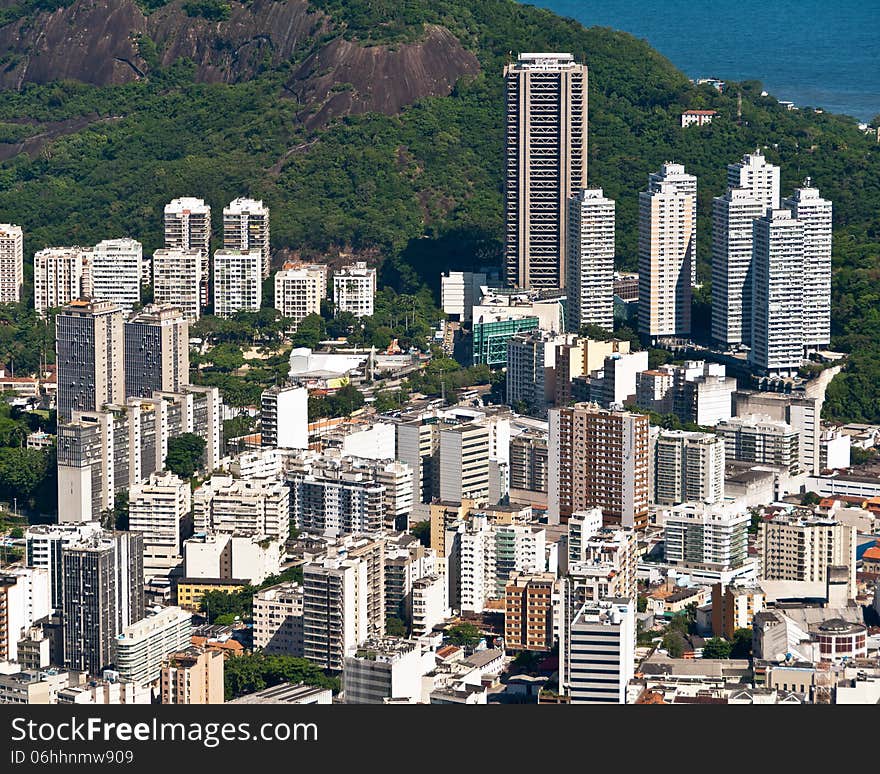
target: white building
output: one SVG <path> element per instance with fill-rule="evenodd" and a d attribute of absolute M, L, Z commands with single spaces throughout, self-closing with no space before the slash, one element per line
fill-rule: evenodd
<path fill-rule="evenodd" d="M 20 226 L 6 223 L 0 225 L 0 303 L 19 303 L 23 281 L 23 233 Z"/>
<path fill-rule="evenodd" d="M 289 535 L 290 519 L 289 488 L 281 481 L 269 479 L 234 479 L 230 476 L 215 475 L 203 483 L 193 495 L 193 505 L 195 529 L 200 532 L 218 532 L 262 538 L 268 537 L 285 541 Z"/>
<path fill-rule="evenodd" d="M 198 534 L 184 542 L 184 577 L 191 581 L 195 579 L 214 581 L 219 580 L 234 580 L 245 584 L 258 585 L 267 578 L 279 573 L 285 539 L 241 535 L 219 534 Z"/>
<path fill-rule="evenodd" d="M 796 189 L 792 197 L 784 200 L 783 207 L 790 209 L 794 218 L 803 225 L 803 275 L 797 279 L 802 294 L 803 312 L 803 344 L 809 350 L 820 349 L 829 345 L 831 333 L 831 264 L 832 242 L 832 202 L 821 197 L 817 188 L 811 187 L 809 177 L 802 188 Z"/>
<path fill-rule="evenodd" d="M 737 188 L 747 190 L 761 205 L 760 217 L 772 209 L 778 209 L 780 205 L 780 168 L 768 162 L 758 148 L 753 154 L 745 154 L 740 162 L 728 165 L 727 170 L 727 184 L 729 188 Z"/>
<path fill-rule="evenodd" d="M 805 330 L 804 325 L 805 264 L 804 253 L 804 225 L 793 217 L 790 210 L 773 210 L 754 222 L 753 294 L 752 301 L 752 338 L 748 361 L 754 369 L 763 374 L 789 376 L 796 375 L 804 359 Z"/>
<path fill-rule="evenodd" d="M 284 583 L 261 590 L 253 595 L 253 647 L 269 653 L 285 654 L 301 658 L 303 654 L 303 586 L 296 583 Z"/>
<path fill-rule="evenodd" d="M 709 504 L 694 502 L 688 502 L 669 509 L 664 516 L 664 534 L 666 561 L 673 566 L 702 568 L 714 570 L 727 570 L 742 567 L 747 561 L 748 528 L 751 521 L 750 515 L 737 504 L 728 502 Z"/>
<path fill-rule="evenodd" d="M 439 494 L 441 500 L 459 502 L 465 499 L 480 499 L 488 496 L 489 488 L 490 428 L 473 423 L 468 423 L 441 428 L 439 442 Z"/>
<path fill-rule="evenodd" d="M 596 602 L 586 603 L 576 614 L 571 624 L 570 653 L 560 654 L 560 662 L 564 661 L 571 665 L 566 687 L 572 704 L 626 704 L 626 691 L 629 680 L 634 676 L 635 644 L 635 606 L 629 598 L 612 598 Z"/>
<path fill-rule="evenodd" d="M 102 240 L 92 249 L 92 274 L 93 296 L 98 299 L 109 300 L 119 306 L 126 312 L 131 312 L 134 306 L 140 303 L 143 271 L 143 255 L 141 242 L 129 238 Z"/>
<path fill-rule="evenodd" d="M 751 342 L 751 320 L 752 298 L 751 268 L 753 261 L 753 221 L 763 215 L 764 206 L 751 189 L 730 188 L 724 196 L 713 198 L 712 267 L 712 338 L 724 347 L 747 343 Z"/>
<path fill-rule="evenodd" d="M 92 249 L 73 246 L 46 248 L 34 253 L 34 303 L 36 311 L 42 315 L 48 310 L 61 307 L 74 300 L 92 295 Z"/>
<path fill-rule="evenodd" d="M 540 418 L 547 418 L 547 411 L 554 403 L 556 391 L 556 356 L 557 346 L 570 343 L 573 337 L 566 334 L 556 335 L 544 331 L 538 330 L 533 332 L 516 334 L 508 341 L 507 350 L 506 397 L 508 405 L 513 406 L 522 403 L 525 407 L 523 413 Z"/>
<path fill-rule="evenodd" d="M 152 682 L 160 677 L 162 664 L 169 654 L 191 645 L 192 625 L 192 614 L 178 607 L 167 607 L 124 628 L 115 638 L 115 668 L 123 678 L 143 683 Z"/>
<path fill-rule="evenodd" d="M 672 183 L 679 192 L 692 197 L 691 221 L 695 233 L 697 221 L 697 177 L 686 173 L 685 168 L 682 164 L 666 162 L 661 165 L 660 171 L 649 175 L 649 188 L 659 188 L 661 183 Z M 691 286 L 696 285 L 696 238 L 694 235 L 691 257 Z"/>
<path fill-rule="evenodd" d="M 336 313 L 349 312 L 357 317 L 372 316 L 374 311 L 374 301 L 376 293 L 376 269 L 367 267 L 366 262 L 357 262 L 344 267 L 333 275 L 333 297 Z"/>
<path fill-rule="evenodd" d="M 263 256 L 260 250 L 223 249 L 214 252 L 213 278 L 214 314 L 219 317 L 230 317 L 240 311 L 256 312 L 260 310 L 262 299 L 262 264 Z"/>
<path fill-rule="evenodd" d="M 282 316 L 291 320 L 297 325 L 303 319 L 311 314 L 320 314 L 320 302 L 326 296 L 327 284 L 327 271 L 326 266 L 285 264 L 284 268 L 275 274 L 274 285 L 275 308 L 279 310 Z"/>
<path fill-rule="evenodd" d="M 451 317 L 456 317 L 461 321 L 472 321 L 472 311 L 474 306 L 481 298 L 481 288 L 487 285 L 487 277 L 486 273 L 462 272 L 451 271 L 441 275 L 441 307 L 444 312 Z"/>
<path fill-rule="evenodd" d="M 304 657 L 323 668 L 338 671 L 344 668 L 346 655 L 363 643 L 368 638 L 368 610 L 366 601 L 368 595 L 367 562 L 360 558 L 342 558 L 337 556 L 325 558 L 317 562 L 309 562 L 304 565 L 303 626 L 303 639 Z"/>
<path fill-rule="evenodd" d="M 424 576 L 413 581 L 411 593 L 412 603 L 412 619 L 411 624 L 412 636 L 416 638 L 428 635 L 436 625 L 449 617 L 450 613 L 448 601 L 448 586 L 445 576 L 437 574 L 433 574 Z"/>
<path fill-rule="evenodd" d="M 11 566 L 0 571 L 0 661 L 18 661 L 18 642 L 26 636 L 29 629 L 34 623 L 48 616 L 51 611 L 51 590 L 49 569 L 42 567 L 29 567 Z"/>
<path fill-rule="evenodd" d="M 434 655 L 429 652 L 423 654 L 421 645 L 417 641 L 392 638 L 375 639 L 371 637 L 345 659 L 343 671 L 343 690 L 346 704 L 382 704 L 389 699 L 415 703 L 422 697 L 422 677 L 434 667 Z"/>
<path fill-rule="evenodd" d="M 42 568 L 48 570 L 51 610 L 60 611 L 63 605 L 62 570 L 62 548 L 85 542 L 101 533 L 102 529 L 99 521 L 88 521 L 83 523 L 70 524 L 32 525 L 28 527 L 25 534 L 26 544 L 26 562 L 29 567 Z"/>
<path fill-rule="evenodd" d="M 304 387 L 274 387 L 263 392 L 261 399 L 261 442 L 264 447 L 293 448 L 303 449 L 308 448 L 308 390 Z"/>
<path fill-rule="evenodd" d="M 263 201 L 240 197 L 232 201 L 223 211 L 223 246 L 225 250 L 256 251 L 260 252 L 259 271 L 260 280 L 269 277 L 271 264 L 269 208 L 264 205 Z"/>
<path fill-rule="evenodd" d="M 688 501 L 710 503 L 720 502 L 724 497 L 725 441 L 711 433 L 661 430 L 652 440 L 652 490 L 654 502 L 659 505 L 672 506 Z"/>
<path fill-rule="evenodd" d="M 154 303 L 161 305 L 169 305 L 179 307 L 188 321 L 192 323 L 198 320 L 203 306 L 202 300 L 208 278 L 202 273 L 205 268 L 205 260 L 200 250 L 171 248 L 155 250 L 153 257 L 153 281 Z"/>
<path fill-rule="evenodd" d="M 591 324 L 599 326 L 608 331 L 613 331 L 613 300 L 615 237 L 615 202 L 605 197 L 601 189 L 584 189 L 570 199 L 568 216 L 567 295 L 567 329 L 576 333 L 584 325 Z"/>
<path fill-rule="evenodd" d="M 131 486 L 129 490 L 129 531 L 142 532 L 144 543 L 144 572 L 147 577 L 163 574 L 182 562 L 182 541 L 185 536 L 186 522 L 192 508 L 191 488 L 188 481 L 183 481 L 170 472 L 151 474 L 147 482 Z"/>
<path fill-rule="evenodd" d="M 689 337 L 691 325 L 692 265 L 695 240 L 695 224 L 693 220 L 695 195 L 685 192 L 678 182 L 662 180 L 650 182 L 648 190 L 639 194 L 639 332 L 653 341 L 663 338 Z"/>
<path fill-rule="evenodd" d="M 199 290 L 199 309 L 206 307 L 209 301 L 211 220 L 211 208 L 201 199 L 190 197 L 182 197 L 171 201 L 164 209 L 164 248 L 199 252 L 198 272 Z M 156 295 L 155 303 L 163 303 Z M 154 266 L 154 285 L 156 275 Z"/>

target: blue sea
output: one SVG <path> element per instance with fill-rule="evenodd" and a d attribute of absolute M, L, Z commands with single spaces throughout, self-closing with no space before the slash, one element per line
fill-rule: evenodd
<path fill-rule="evenodd" d="M 530 0 L 530 4 L 547 8 L 563 16 L 574 18 L 586 26 L 603 26 L 622 30 L 644 39 L 690 77 L 715 77 L 725 80 L 762 80 L 765 89 L 777 99 L 845 114 L 866 122 L 880 112 L 880 0 L 668 0 L 633 2 L 622 0 Z"/>

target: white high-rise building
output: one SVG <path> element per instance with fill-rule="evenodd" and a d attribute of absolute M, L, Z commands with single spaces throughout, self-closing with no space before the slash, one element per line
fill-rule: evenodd
<path fill-rule="evenodd" d="M 113 301 L 127 313 L 141 300 L 140 292 L 142 281 L 142 247 L 141 242 L 128 238 L 101 241 L 92 249 L 92 274 L 93 296 L 97 299 Z"/>
<path fill-rule="evenodd" d="M 753 253 L 753 221 L 763 214 L 763 203 L 749 189 L 731 188 L 724 196 L 713 198 L 712 267 L 712 338 L 721 345 L 748 344 L 751 340 L 751 319 L 752 299 L 751 272 Z"/>
<path fill-rule="evenodd" d="M 289 582 L 272 586 L 254 594 L 253 601 L 253 646 L 266 652 L 290 655 L 299 658 L 303 658 L 303 586 L 297 583 Z"/>
<path fill-rule="evenodd" d="M 690 432 L 671 430 L 661 430 L 653 440 L 652 465 L 652 490 L 654 502 L 660 505 L 673 506 L 688 501 L 711 503 L 720 502 L 724 497 L 725 440 L 711 433 Z"/>
<path fill-rule="evenodd" d="M 36 622 L 48 616 L 51 610 L 51 590 L 49 570 L 45 568 L 11 566 L 0 571 L 0 661 L 18 661 L 18 642 L 25 637 L 28 629 Z"/>
<path fill-rule="evenodd" d="M 167 607 L 124 628 L 115 638 L 115 656 L 114 665 L 121 677 L 142 683 L 149 683 L 159 679 L 163 662 L 169 654 L 187 647 L 191 644 L 192 626 L 192 613 L 179 607 Z"/>
<path fill-rule="evenodd" d="M 635 672 L 635 605 L 630 598 L 611 598 L 595 602 L 588 602 L 577 612 L 570 626 L 569 653 L 560 653 L 560 660 L 571 665 L 567 678 L 568 683 L 566 687 L 572 704 L 625 704 L 627 687 Z"/>
<path fill-rule="evenodd" d="M 92 252 L 90 248 L 68 247 L 45 248 L 36 252 L 34 256 L 34 302 L 36 311 L 42 315 L 49 309 L 58 308 L 74 300 L 92 295 Z"/>
<path fill-rule="evenodd" d="M 230 476 L 216 475 L 202 484 L 193 495 L 194 524 L 197 531 L 208 533 L 216 532 L 233 534 L 237 536 L 269 537 L 285 541 L 290 535 L 290 490 L 284 482 L 271 479 L 234 479 Z"/>
<path fill-rule="evenodd" d="M 182 562 L 182 540 L 186 537 L 185 525 L 192 508 L 191 488 L 188 481 L 183 481 L 170 472 L 151 474 L 147 482 L 132 485 L 129 490 L 129 530 L 143 533 L 145 576 L 160 574 L 162 570 Z"/>
<path fill-rule="evenodd" d="M 588 72 L 586 65 L 576 63 L 569 53 L 523 53 L 504 68 L 506 113 L 505 150 L 505 272 L 508 285 L 524 288 L 560 288 L 566 283 L 566 265 L 567 210 L 570 197 L 587 186 Z"/>
<path fill-rule="evenodd" d="M 808 349 L 817 349 L 828 345 L 830 341 L 831 313 L 831 264 L 832 242 L 832 202 L 821 197 L 817 188 L 811 187 L 809 177 L 802 188 L 795 189 L 794 195 L 783 202 L 783 206 L 791 210 L 792 214 L 803 226 L 804 245 L 803 250 L 804 268 L 799 283 L 803 297 L 803 320 L 804 346 Z"/>
<path fill-rule="evenodd" d="M 217 317 L 230 317 L 239 311 L 258 312 L 262 301 L 262 253 L 258 250 L 223 249 L 214 252 L 213 277 L 214 313 Z"/>
<path fill-rule="evenodd" d="M 255 200 L 248 198 L 236 198 L 223 211 L 223 246 L 225 250 L 259 251 L 261 256 L 260 263 L 260 276 L 263 280 L 269 276 L 271 264 L 269 208 L 265 206 L 262 200 Z"/>
<path fill-rule="evenodd" d="M 613 299 L 615 236 L 615 202 L 605 197 L 601 189 L 584 189 L 571 198 L 569 203 L 568 222 L 567 289 L 567 329 L 576 333 L 584 325 L 590 324 L 597 325 L 609 331 L 613 331 Z"/>
<path fill-rule="evenodd" d="M 362 558 L 328 557 L 318 562 L 307 562 L 303 569 L 303 647 L 304 657 L 323 668 L 338 671 L 343 670 L 345 656 L 365 641 L 369 634 L 368 623 L 368 563 Z"/>
<path fill-rule="evenodd" d="M 732 502 L 709 504 L 697 502 L 687 502 L 670 509 L 665 516 L 665 557 L 667 562 L 675 566 L 715 570 L 731 570 L 741 567 L 747 561 L 748 531 L 752 516 L 744 509 Z"/>
<path fill-rule="evenodd" d="M 164 209 L 164 245 L 166 249 L 195 250 L 200 251 L 199 274 L 199 302 L 201 308 L 207 307 L 209 300 L 211 217 L 211 208 L 201 199 L 190 197 L 182 197 L 171 201 Z M 156 298 L 156 303 L 162 303 Z"/>
<path fill-rule="evenodd" d="M 754 222 L 754 246 L 752 294 L 752 346 L 749 353 L 749 364 L 758 372 L 771 375 L 795 375 L 804 360 L 804 226 L 786 209 L 776 209 Z"/>
<path fill-rule="evenodd" d="M 658 187 L 661 182 L 673 183 L 678 191 L 692 197 L 692 208 L 691 221 L 695 233 L 697 221 L 697 180 L 696 176 L 686 173 L 684 165 L 665 161 L 661 166 L 661 171 L 649 174 L 649 189 Z M 691 285 L 696 286 L 696 237 L 694 237 L 691 255 Z"/>
<path fill-rule="evenodd" d="M 780 205 L 780 168 L 768 162 L 759 149 L 751 154 L 745 154 L 740 162 L 728 165 L 727 170 L 727 188 L 742 189 L 750 192 L 752 197 L 761 204 L 761 215 L 772 209 L 778 209 Z"/>
<path fill-rule="evenodd" d="M 23 283 L 23 233 L 20 226 L 11 224 L 0 224 L 0 303 L 16 303 L 20 301 L 21 290 Z"/>
<path fill-rule="evenodd" d="M 441 276 L 441 307 L 447 315 L 454 316 L 461 321 L 471 321 L 473 306 L 481 301 L 481 288 L 487 286 L 487 275 L 483 273 L 451 271 Z"/>
<path fill-rule="evenodd" d="M 440 432 L 439 445 L 439 479 L 440 499 L 444 501 L 460 502 L 464 499 L 483 499 L 489 495 L 490 428 L 473 423 L 441 428 Z"/>
<path fill-rule="evenodd" d="M 335 273 L 333 277 L 333 298 L 336 312 L 351 312 L 355 317 L 372 316 L 374 311 L 374 301 L 376 293 L 376 269 L 367 267 L 366 262 L 356 262 Z"/>
<path fill-rule="evenodd" d="M 202 296 L 204 261 L 200 250 L 182 249 L 162 249 L 155 251 L 153 258 L 153 281 L 154 303 L 161 305 L 169 305 L 179 307 L 190 323 L 196 322 L 199 318 L 203 304 L 201 300 Z"/>
<path fill-rule="evenodd" d="M 266 447 L 307 449 L 308 445 L 308 390 L 304 387 L 273 387 L 263 392 L 261 398 L 261 444 Z"/>
<path fill-rule="evenodd" d="M 296 324 L 311 314 L 320 314 L 321 299 L 325 298 L 327 287 L 327 271 L 326 266 L 285 264 L 284 268 L 276 273 L 274 281 L 275 295 L 275 308 L 279 310 L 283 317 L 290 319 Z"/>
<path fill-rule="evenodd" d="M 651 181 L 648 190 L 639 194 L 639 333 L 652 340 L 669 337 L 689 337 L 691 332 L 692 262 L 695 234 L 693 195 L 680 189 L 676 182 Z"/>

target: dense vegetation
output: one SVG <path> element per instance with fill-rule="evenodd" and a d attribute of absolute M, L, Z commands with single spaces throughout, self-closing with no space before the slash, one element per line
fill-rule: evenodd
<path fill-rule="evenodd" d="M 58 121 L 95 113 L 105 119 L 48 145 L 33 160 L 22 154 L 0 165 L 0 211 L 2 219 L 24 225 L 28 254 L 45 245 L 85 243 L 128 234 L 142 239 L 147 253 L 160 246 L 161 208 L 172 196 L 199 195 L 217 209 L 238 194 L 264 198 L 271 208 L 274 246 L 317 256 L 340 247 L 377 251 L 382 259 L 381 284 L 415 298 L 426 284 L 436 293 L 441 270 L 499 263 L 502 228 L 502 68 L 511 51 L 569 51 L 590 66 L 590 183 L 617 201 L 617 263 L 620 268 L 635 268 L 637 192 L 645 187 L 647 175 L 667 159 L 681 162 L 700 179 L 698 270 L 704 282 L 709 278 L 711 196 L 723 193 L 726 165 L 759 145 L 781 169 L 785 194 L 809 175 L 835 206 L 833 346 L 853 353 L 847 370 L 832 383 L 825 413 L 832 418 L 880 421 L 876 387 L 880 374 L 880 146 L 863 135 L 850 119 L 806 110 L 788 111 L 762 95 L 759 82 L 734 84 L 722 95 L 707 86 L 695 88 L 669 62 L 630 35 L 581 25 L 511 0 L 466 3 L 461 0 L 313 0 L 347 37 L 369 44 L 418 39 L 425 23 L 446 24 L 479 58 L 483 73 L 458 83 L 451 97 L 426 99 L 393 116 L 371 114 L 345 118 L 320 131 L 307 129 L 297 117 L 305 107 L 283 96 L 291 64 L 265 70 L 253 81 L 231 85 L 194 84 L 192 64 L 182 61 L 129 85 L 101 88 L 71 83 L 25 86 L 20 93 L 8 93 L 0 106 L 0 123 Z M 239 406 L 251 402 L 259 387 L 218 371 L 211 377 Z M 720 112 L 711 126 L 681 130 L 677 116 L 687 107 L 712 107 Z M 365 343 L 380 345 L 391 335 L 382 320 L 358 333 Z M 193 13 L 223 15 L 225 3 L 189 3 Z M 0 337 L 0 358 L 8 358 L 20 343 Z M 34 341 L 27 349 L 35 362 L 40 345 Z M 742 95 L 742 119 L 737 121 L 737 95 Z M 424 330 L 410 331 L 414 342 L 426 335 Z M 22 16 L 32 4 L 22 0 Z"/>
<path fill-rule="evenodd" d="M 339 679 L 328 675 L 317 666 L 306 659 L 285 655 L 269 655 L 259 652 L 250 654 L 229 656 L 224 663 L 224 684 L 226 701 L 282 683 L 302 683 L 312 686 L 330 689 L 337 694 L 341 688 Z"/>

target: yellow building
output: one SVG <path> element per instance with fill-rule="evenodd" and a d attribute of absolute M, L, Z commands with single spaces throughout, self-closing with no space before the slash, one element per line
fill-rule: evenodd
<path fill-rule="evenodd" d="M 177 584 L 177 605 L 185 609 L 194 611 L 198 611 L 203 595 L 210 591 L 218 591 L 230 593 L 242 590 L 248 585 L 246 581 L 229 579 L 182 578 Z"/>

